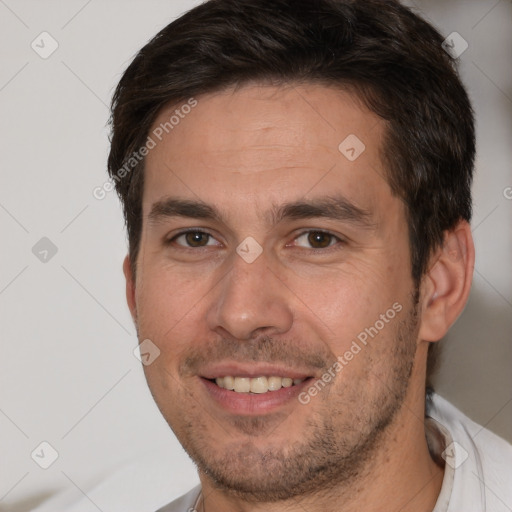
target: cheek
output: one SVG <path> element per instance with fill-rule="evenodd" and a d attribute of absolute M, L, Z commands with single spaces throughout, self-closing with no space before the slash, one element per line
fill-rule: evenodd
<path fill-rule="evenodd" d="M 179 322 L 194 314 L 194 308 L 206 293 L 210 285 L 206 277 L 202 278 L 197 276 L 185 276 L 175 269 L 158 266 L 151 267 L 148 265 L 140 281 L 136 294 L 137 305 L 141 334 L 150 333 L 159 337 L 164 336 L 169 330 L 174 328 Z"/>
<path fill-rule="evenodd" d="M 209 283 L 205 279 L 195 278 L 185 278 L 179 273 L 169 269 L 158 268 L 153 271 L 146 271 L 141 281 L 142 285 L 137 290 L 138 329 L 140 341 L 148 339 L 155 343 L 160 351 L 159 356 L 153 364 L 144 367 L 148 381 L 152 381 L 156 386 L 161 377 L 164 382 L 172 377 L 166 373 L 175 375 L 182 354 L 190 345 L 191 334 L 198 336 L 201 317 L 204 313 L 201 308 L 202 302 L 207 295 Z"/>
<path fill-rule="evenodd" d="M 335 356 L 343 356 L 351 368 L 343 372 L 353 377 L 366 372 L 365 368 L 384 360 L 394 345 L 397 326 L 404 315 L 407 293 L 406 283 L 395 283 L 396 277 L 392 272 L 387 272 L 372 265 L 364 265 L 359 262 L 358 266 L 343 269 L 339 268 L 294 280 L 293 289 L 300 301 L 298 317 L 304 324 L 309 324 L 306 332 L 313 332 L 318 342 L 323 341 Z"/>
<path fill-rule="evenodd" d="M 344 334 L 355 333 L 358 329 L 365 328 L 368 318 L 372 318 L 380 313 L 383 307 L 389 307 L 390 297 L 388 292 L 390 288 L 384 281 L 382 272 L 376 271 L 374 266 L 365 266 L 358 262 L 358 266 L 346 265 L 342 268 L 324 269 L 309 275 L 295 276 L 290 285 L 299 300 L 300 308 L 304 314 L 330 330 L 332 335 L 337 336 Z"/>

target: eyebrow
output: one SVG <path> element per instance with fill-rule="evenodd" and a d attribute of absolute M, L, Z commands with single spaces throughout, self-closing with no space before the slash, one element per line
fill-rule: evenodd
<path fill-rule="evenodd" d="M 362 228 L 374 228 L 375 226 L 371 212 L 357 206 L 345 197 L 340 195 L 335 196 L 329 196 L 306 201 L 298 201 L 274 207 L 271 211 L 270 215 L 271 223 L 275 225 L 283 220 L 304 220 L 312 218 L 325 218 L 340 221 L 348 222 Z"/>
<path fill-rule="evenodd" d="M 154 203 L 148 216 L 148 220 L 151 224 L 155 224 L 169 217 L 179 217 L 203 219 L 223 222 L 223 216 L 215 207 L 201 201 L 196 201 L 169 197 Z"/>
<path fill-rule="evenodd" d="M 273 205 L 266 217 L 268 224 L 274 226 L 285 220 L 304 220 L 314 218 L 323 218 L 346 222 L 360 228 L 367 229 L 375 229 L 376 225 L 373 220 L 371 212 L 357 206 L 345 197 L 340 195 L 335 195 L 309 200 L 301 200 L 280 205 Z M 168 197 L 153 203 L 147 219 L 150 224 L 157 224 L 168 218 L 178 217 L 185 218 L 191 218 L 215 221 L 220 223 L 227 224 L 226 220 L 221 212 L 214 206 L 199 200 L 192 200 L 173 197 Z"/>

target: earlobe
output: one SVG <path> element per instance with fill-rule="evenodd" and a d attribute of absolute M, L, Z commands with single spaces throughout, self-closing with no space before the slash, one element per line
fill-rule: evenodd
<path fill-rule="evenodd" d="M 465 221 L 460 221 L 453 230 L 445 232 L 443 246 L 439 248 L 431 258 L 431 265 L 422 282 L 422 295 L 423 301 L 421 326 L 419 336 L 423 341 L 437 341 L 441 339 L 456 320 L 464 308 L 470 293 L 474 267 L 475 252 L 470 225 Z"/>
<path fill-rule="evenodd" d="M 133 320 L 136 326 L 137 324 L 137 314 L 135 294 L 135 283 L 133 277 L 129 255 L 127 255 L 123 262 L 123 272 L 125 277 L 126 283 L 126 295 L 127 303 Z"/>

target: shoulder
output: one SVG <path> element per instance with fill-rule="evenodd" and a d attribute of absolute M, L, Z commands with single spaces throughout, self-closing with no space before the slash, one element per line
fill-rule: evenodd
<path fill-rule="evenodd" d="M 452 435 L 454 441 L 466 443 L 468 448 L 481 452 L 484 461 L 489 462 L 493 462 L 500 465 L 504 464 L 510 472 L 511 470 L 512 456 L 512 445 L 502 438 L 472 420 L 452 404 L 438 394 L 434 394 L 432 405 L 429 415 L 448 429 Z"/>
<path fill-rule="evenodd" d="M 453 485 L 450 502 L 450 507 L 459 506 L 464 502 L 478 507 L 477 502 L 485 511 L 512 510 L 512 487 L 510 483 L 512 476 L 512 445 L 505 440 L 469 418 L 452 404 L 439 395 L 434 394 L 429 416 L 444 427 L 446 442 L 442 457 L 453 472 Z"/>
<path fill-rule="evenodd" d="M 195 504 L 199 495 L 202 487 L 198 485 L 185 494 L 170 503 L 159 509 L 155 512 L 190 512 L 195 511 Z"/>

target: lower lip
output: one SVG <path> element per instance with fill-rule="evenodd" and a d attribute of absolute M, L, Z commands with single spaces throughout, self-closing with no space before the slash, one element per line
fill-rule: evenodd
<path fill-rule="evenodd" d="M 259 415 L 273 411 L 281 407 L 294 401 L 298 402 L 298 396 L 303 388 L 307 386 L 310 379 L 306 379 L 299 384 L 277 390 L 259 394 L 255 393 L 238 393 L 234 391 L 221 388 L 209 380 L 204 378 L 200 378 L 207 391 L 214 401 L 230 413 L 250 415 Z"/>

